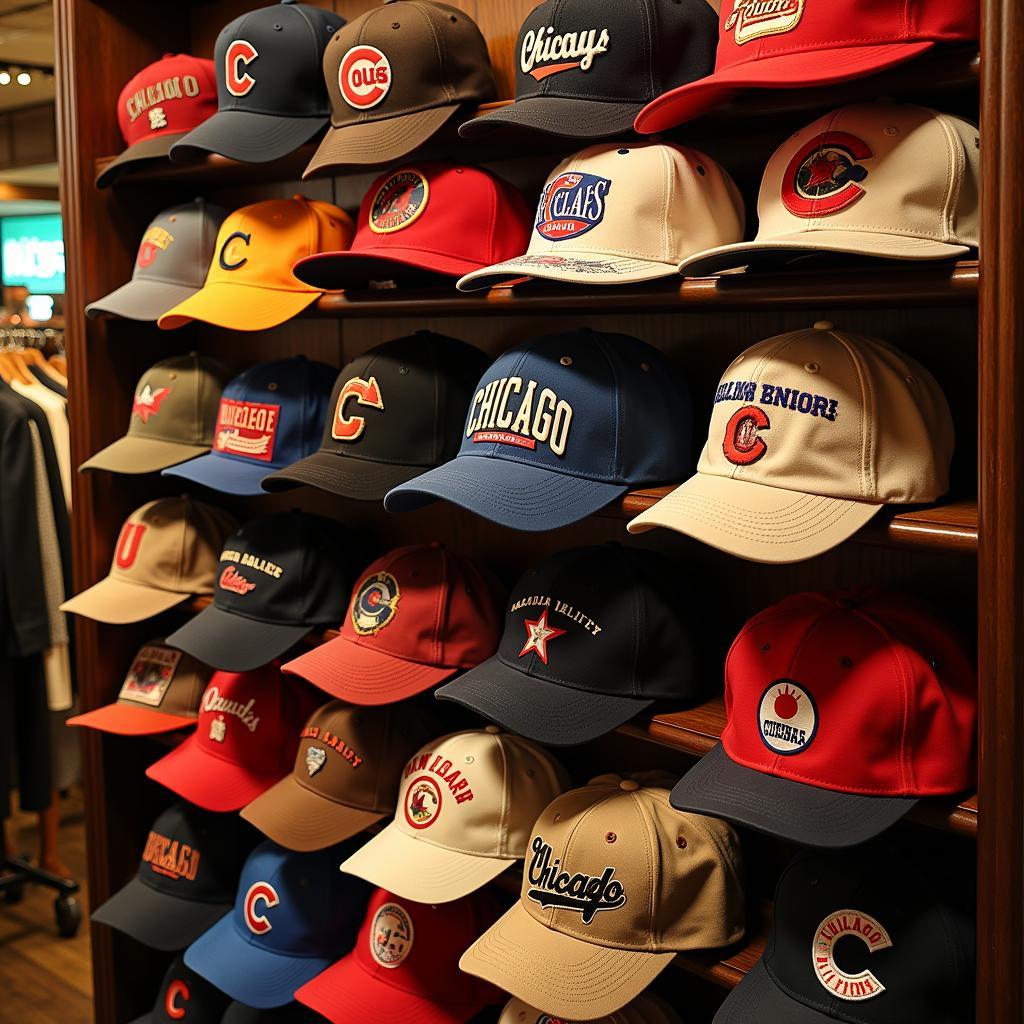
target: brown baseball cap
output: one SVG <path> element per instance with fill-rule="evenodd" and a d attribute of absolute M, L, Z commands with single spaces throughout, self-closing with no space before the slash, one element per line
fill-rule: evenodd
<path fill-rule="evenodd" d="M 92 728 L 100 731 L 122 735 L 153 735 L 196 725 L 200 699 L 212 673 L 211 669 L 180 651 L 167 646 L 161 638 L 142 646 L 133 659 L 116 701 L 67 720 L 67 725 Z"/>
<path fill-rule="evenodd" d="M 460 969 L 493 983 L 549 1015 L 574 1019 L 593 1019 L 612 1014 L 640 994 L 681 951 L 725 946 L 741 938 L 745 928 L 739 839 L 730 826 L 721 820 L 673 811 L 660 772 L 632 776 L 604 775 L 555 799 L 537 819 L 527 852 L 520 901 L 462 955 Z"/>
<path fill-rule="evenodd" d="M 240 815 L 281 846 L 301 852 L 317 851 L 350 838 L 394 812 L 402 770 L 407 760 L 430 733 L 429 721 L 421 712 L 403 704 L 374 707 L 356 707 L 334 700 L 315 711 L 302 730 L 293 772 L 247 805 Z"/>
<path fill-rule="evenodd" d="M 433 136 L 465 104 L 477 105 L 495 99 L 497 90 L 486 43 L 476 23 L 463 11 L 449 5 L 421 0 L 400 0 L 374 8 L 344 26 L 329 43 L 324 54 L 323 67 L 332 110 L 331 126 L 302 177 L 330 167 L 347 164 L 385 164 L 406 156 Z"/>
<path fill-rule="evenodd" d="M 124 523 L 118 536 L 109 575 L 88 589 L 64 602 L 59 608 L 105 623 L 116 624 L 139 622 L 161 613 L 198 594 L 212 594 L 224 541 L 237 527 L 236 521 L 227 512 L 185 496 L 160 499 L 147 503 L 132 513 Z"/>
<path fill-rule="evenodd" d="M 95 454 L 79 467 L 80 471 L 97 469 L 126 474 L 138 474 L 155 472 L 207 453 L 213 445 L 219 402 L 228 371 L 219 363 L 193 352 L 161 361 L 150 368 L 141 377 L 135 390 L 129 426 L 126 435 Z"/>

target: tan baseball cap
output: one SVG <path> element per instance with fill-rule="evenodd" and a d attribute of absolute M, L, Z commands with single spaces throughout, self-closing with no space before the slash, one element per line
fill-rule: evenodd
<path fill-rule="evenodd" d="M 342 864 L 342 869 L 404 898 L 425 903 L 444 903 L 464 897 L 497 877 L 526 852 L 532 825 L 539 811 L 567 787 L 568 778 L 559 764 L 542 748 L 493 726 L 449 735 L 421 748 L 404 767 L 394 822 Z"/>
<path fill-rule="evenodd" d="M 530 840 L 519 902 L 465 952 L 460 961 L 461 970 L 485 979 L 545 1013 L 563 1018 L 588 1020 L 612 1014 L 641 993 L 682 950 L 724 947 L 742 937 L 745 927 L 739 839 L 730 826 L 721 820 L 672 810 L 662 773 L 642 773 L 629 778 L 606 774 L 557 798 L 540 815 Z"/>
<path fill-rule="evenodd" d="M 957 257 L 978 246 L 980 154 L 978 129 L 966 120 L 919 106 L 881 103 L 841 107 L 791 136 L 771 157 L 763 177 L 758 203 L 759 227 L 755 241 L 721 245 L 682 259 L 678 272 L 691 277 L 712 274 L 722 270 L 781 261 L 816 250 L 906 260 L 931 260 Z"/>
<path fill-rule="evenodd" d="M 293 772 L 246 806 L 240 815 L 278 844 L 302 852 L 318 850 L 350 838 L 394 812 L 401 772 L 409 756 L 429 734 L 429 721 L 420 711 L 403 704 L 361 708 L 334 700 L 315 711 L 302 730 Z"/>
<path fill-rule="evenodd" d="M 589 147 L 563 161 L 550 176 L 542 191 L 527 254 L 470 273 L 461 278 L 456 287 L 464 291 L 487 288 L 528 277 L 575 283 L 618 285 L 675 276 L 680 262 L 695 253 L 743 240 L 745 208 L 739 191 L 727 172 L 703 153 L 680 146 L 656 143 L 606 143 Z"/>
<path fill-rule="evenodd" d="M 143 621 L 177 605 L 193 595 L 212 594 L 224 540 L 238 527 L 233 517 L 222 510 L 185 496 L 160 499 L 145 504 L 130 515 L 119 532 L 109 575 L 91 587 L 62 604 L 60 608 L 104 623 L 119 624 Z"/>
<path fill-rule="evenodd" d="M 213 444 L 219 402 L 228 371 L 217 362 L 192 352 L 159 362 L 146 371 L 140 379 L 135 391 L 127 434 L 94 455 L 79 467 L 80 471 L 98 469 L 127 474 L 150 473 L 172 466 L 208 452 Z"/>
<path fill-rule="evenodd" d="M 670 1006 L 652 993 L 644 993 L 619 1010 L 589 1022 L 589 1024 L 680 1024 L 680 1019 Z M 507 1003 L 499 1019 L 498 1024 L 575 1024 L 564 1018 L 554 1017 L 526 1004 L 522 1000 L 514 998 Z M 586 1024 L 586 1022 L 576 1022 L 576 1024 Z"/>
<path fill-rule="evenodd" d="M 882 341 L 836 330 L 830 322 L 819 321 L 813 327 L 773 337 L 750 348 L 728 366 L 715 393 L 708 438 L 697 467 L 697 474 L 628 524 L 631 534 L 663 526 L 689 535 L 713 547 L 753 561 L 781 564 L 819 555 L 849 538 L 887 504 L 924 503 L 936 500 L 948 490 L 954 433 L 951 411 L 937 382 L 921 364 Z"/>

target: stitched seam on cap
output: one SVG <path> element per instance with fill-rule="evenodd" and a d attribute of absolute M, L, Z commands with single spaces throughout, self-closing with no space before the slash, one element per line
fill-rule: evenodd
<path fill-rule="evenodd" d="M 451 598 L 451 583 L 449 571 L 449 556 L 447 550 L 442 547 L 440 551 L 441 555 L 441 578 L 435 601 L 433 632 L 430 643 L 433 653 L 434 663 L 443 663 L 444 655 L 442 636 L 446 619 L 445 610 Z"/>
<path fill-rule="evenodd" d="M 866 363 L 860 352 L 850 345 L 842 335 L 832 329 L 826 332 L 836 341 L 849 358 L 861 386 L 861 401 L 859 410 L 862 445 L 860 460 L 861 494 L 864 498 L 877 492 L 877 475 L 875 471 L 876 447 L 873 429 L 876 404 L 871 375 L 867 372 Z"/>
<path fill-rule="evenodd" d="M 421 7 L 420 11 L 425 21 L 434 44 L 434 48 L 438 61 L 440 74 L 442 95 L 449 101 L 454 98 L 447 82 L 447 63 L 444 45 L 431 16 Z"/>
<path fill-rule="evenodd" d="M 624 450 L 622 439 L 622 420 L 620 379 L 613 359 L 603 337 L 597 334 L 598 348 L 607 364 L 613 386 L 611 394 L 611 406 L 614 422 L 614 449 L 608 464 L 607 472 L 609 481 L 625 481 Z M 591 479 L 590 474 L 580 473 L 581 478 Z"/>
<path fill-rule="evenodd" d="M 184 580 L 184 564 L 186 543 L 187 541 L 186 536 L 190 512 L 197 510 L 190 499 L 186 499 L 182 517 L 180 521 L 180 543 L 178 549 L 178 554 L 177 577 L 175 582 L 179 592 Z"/>
<path fill-rule="evenodd" d="M 937 114 L 936 119 L 947 141 L 947 159 L 945 196 L 942 212 L 942 220 L 944 231 L 944 240 L 955 239 L 954 221 L 956 207 L 963 176 L 962 172 L 958 177 L 957 170 L 964 171 L 960 161 L 963 156 L 961 139 L 958 133 L 953 131 L 946 117 Z"/>
<path fill-rule="evenodd" d="M 671 256 L 672 249 L 671 238 L 671 219 L 670 214 L 675 197 L 674 190 L 675 181 L 673 165 L 664 147 L 659 147 L 657 152 L 665 172 L 663 176 L 661 188 L 664 204 L 662 208 L 661 225 L 661 239 L 662 251 L 668 262 L 677 263 Z"/>
<path fill-rule="evenodd" d="M 498 749 L 502 767 L 501 790 L 501 811 L 499 821 L 498 839 L 496 852 L 499 857 L 509 855 L 508 826 L 511 813 L 511 808 L 509 799 L 510 791 L 508 780 L 510 773 L 510 768 L 506 750 L 499 734 L 488 733 L 496 744 Z"/>

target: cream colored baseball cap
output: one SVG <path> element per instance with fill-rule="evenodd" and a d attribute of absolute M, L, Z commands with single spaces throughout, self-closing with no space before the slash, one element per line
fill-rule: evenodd
<path fill-rule="evenodd" d="M 750 348 L 728 366 L 715 393 L 708 438 L 697 467 L 697 474 L 628 524 L 631 534 L 665 526 L 747 560 L 770 563 L 792 563 L 821 554 L 849 538 L 885 505 L 934 502 L 948 490 L 954 434 L 951 412 L 938 383 L 921 364 L 882 341 L 836 330 L 830 322 L 820 321 L 812 327 L 773 337 Z"/>
<path fill-rule="evenodd" d="M 421 748 L 404 767 L 394 822 L 340 865 L 341 869 L 407 899 L 424 903 L 444 903 L 466 896 L 494 879 L 526 853 L 532 825 L 540 811 L 568 786 L 568 778 L 561 766 L 542 748 L 491 725 L 484 729 L 451 734 Z"/>
<path fill-rule="evenodd" d="M 564 282 L 613 285 L 640 282 L 675 275 L 680 261 L 697 252 L 742 241 L 744 230 L 744 205 L 738 189 L 726 171 L 703 153 L 677 145 L 633 142 L 594 145 L 568 158 L 553 171 L 542 192 L 527 254 L 465 275 L 456 285 L 462 291 L 482 289 L 528 277 Z"/>
<path fill-rule="evenodd" d="M 731 826 L 717 819 L 672 810 L 661 772 L 629 776 L 605 775 L 556 799 L 545 809 L 534 826 L 524 870 L 520 901 L 465 952 L 460 961 L 461 970 L 489 981 L 551 1016 L 588 1021 L 612 1014 L 638 996 L 682 950 L 723 947 L 743 937 L 745 925 L 739 840 Z"/>
<path fill-rule="evenodd" d="M 165 498 L 147 503 L 131 514 L 123 525 L 117 539 L 109 576 L 62 604 L 60 609 L 110 624 L 122 624 L 142 621 L 174 607 L 193 595 L 212 594 L 224 540 L 238 527 L 233 517 L 222 510 L 186 496 Z"/>
<path fill-rule="evenodd" d="M 651 993 L 646 993 L 639 996 L 625 1007 L 588 1024 L 681 1024 L 680 1019 L 667 1003 Z M 574 1022 L 544 1013 L 518 999 L 513 998 L 505 1007 L 497 1024 L 574 1024 Z M 585 1022 L 575 1022 L 575 1024 L 585 1024 Z"/>
<path fill-rule="evenodd" d="M 907 260 L 936 260 L 961 256 L 978 246 L 980 153 L 978 129 L 966 120 L 919 106 L 868 102 L 839 108 L 791 136 L 771 157 L 763 177 L 758 202 L 759 227 L 755 241 L 721 245 L 682 259 L 678 272 L 689 277 L 703 276 L 738 267 L 774 263 L 802 253 L 824 251 Z"/>

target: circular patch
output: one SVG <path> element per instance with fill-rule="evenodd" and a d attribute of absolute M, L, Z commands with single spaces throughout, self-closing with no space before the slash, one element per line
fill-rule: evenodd
<path fill-rule="evenodd" d="M 421 830 L 430 826 L 437 818 L 441 808 L 442 801 L 441 792 L 435 780 L 428 776 L 420 776 L 410 785 L 407 791 L 404 808 L 407 822 L 414 829 Z"/>
<path fill-rule="evenodd" d="M 376 47 L 366 44 L 361 44 L 350 48 L 339 63 L 338 82 L 342 97 L 350 106 L 358 110 L 365 110 L 375 107 L 384 100 L 391 88 L 392 74 L 390 62 L 384 53 Z"/>
<path fill-rule="evenodd" d="M 403 907 L 395 903 L 387 903 L 380 907 L 376 914 L 370 933 L 370 950 L 375 961 L 380 965 L 389 969 L 397 968 L 404 961 L 411 951 L 414 939 L 414 928 L 410 917 Z"/>
<path fill-rule="evenodd" d="M 385 180 L 374 195 L 369 212 L 369 225 L 372 231 L 379 234 L 388 234 L 404 229 L 419 218 L 426 208 L 429 198 L 429 183 L 423 174 L 413 168 L 395 172 Z"/>
<path fill-rule="evenodd" d="M 811 956 L 815 973 L 821 985 L 832 995 L 847 1002 L 861 1002 L 872 999 L 886 991 L 886 985 L 866 967 L 855 973 L 843 969 L 836 959 L 836 947 L 840 939 L 852 937 L 860 941 L 870 954 L 892 947 L 893 943 L 885 928 L 871 915 L 852 909 L 844 909 L 832 913 L 821 922 L 813 938 Z"/>
<path fill-rule="evenodd" d="M 395 577 L 387 572 L 377 572 L 363 581 L 352 603 L 351 615 L 354 629 L 358 635 L 372 635 L 377 633 L 389 624 L 394 617 L 401 596 L 399 586 Z"/>
<path fill-rule="evenodd" d="M 874 156 L 871 150 L 862 140 L 846 132 L 825 132 L 815 137 L 798 150 L 791 159 L 782 181 L 782 199 L 787 210 L 795 216 L 807 218 L 838 213 L 858 200 L 866 192 L 859 184 L 867 179 L 869 172 L 860 162 Z"/>
<path fill-rule="evenodd" d="M 792 680 L 784 678 L 775 681 L 763 692 L 759 707 L 759 733 L 762 740 L 769 749 L 779 754 L 788 756 L 799 753 L 806 749 L 814 739 L 818 725 L 818 715 L 815 703 L 809 692 Z"/>

